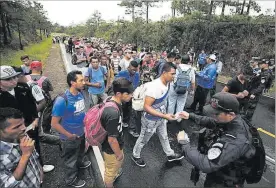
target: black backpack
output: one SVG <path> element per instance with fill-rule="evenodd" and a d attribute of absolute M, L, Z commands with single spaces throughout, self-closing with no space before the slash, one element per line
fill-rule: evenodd
<path fill-rule="evenodd" d="M 252 137 L 252 144 L 255 148 L 256 151 L 254 156 L 251 158 L 246 162 L 246 166 L 250 169 L 248 173 L 246 173 L 245 178 L 247 183 L 250 184 L 258 183 L 261 180 L 262 176 L 266 169 L 266 156 L 265 151 L 262 140 L 257 129 L 251 124 L 248 120 L 244 119 L 247 124 L 248 124 L 250 133 L 251 133 Z"/>
<path fill-rule="evenodd" d="M 66 97 L 65 93 L 60 93 L 62 94 L 59 94 L 52 100 L 46 104 L 46 106 L 42 112 L 39 120 L 39 123 L 45 133 L 50 133 L 51 127 L 52 111 L 54 104 L 57 98 L 57 97 L 61 97 L 65 99 L 66 104 L 66 106 L 68 101 L 67 99 L 67 95 Z"/>

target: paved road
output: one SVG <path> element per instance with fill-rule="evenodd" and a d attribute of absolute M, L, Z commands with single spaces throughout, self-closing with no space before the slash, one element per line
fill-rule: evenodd
<path fill-rule="evenodd" d="M 157 136 L 153 136 L 149 143 L 142 151 L 142 156 L 148 165 L 144 168 L 141 168 L 135 165 L 130 159 L 133 147 L 136 140 L 128 134 L 127 130 L 124 130 L 124 134 L 125 146 L 124 150 L 125 154 L 125 159 L 123 167 L 124 172 L 122 176 L 117 180 L 116 185 L 118 187 L 202 187 L 204 179 L 204 174 L 200 175 L 200 180 L 196 186 L 190 181 L 190 171 L 192 167 L 185 159 L 180 162 L 172 163 L 167 163 L 165 154 L 162 150 L 160 143 Z M 253 123 L 256 125 L 274 134 L 275 130 L 275 110 L 274 100 L 266 98 L 262 98 L 257 107 L 256 112 L 253 118 Z M 259 184 L 247 185 L 244 187 L 275 187 L 275 165 L 268 162 L 268 168 Z M 275 151 L 275 139 L 262 133 L 261 134 L 266 148 L 267 154 L 273 158 L 275 158 L 274 149 Z M 185 120 L 181 125 L 187 132 L 191 132 L 192 123 Z M 72 70 L 77 69 L 77 67 L 69 63 L 65 66 Z M 171 144 L 174 149 L 178 151 L 179 147 L 173 141 Z M 70 63 L 70 55 L 66 54 L 66 61 Z M 188 106 L 192 102 L 192 98 L 188 98 L 187 104 Z M 220 91 L 223 86 L 219 85 L 217 89 Z M 172 127 L 168 127 L 169 131 Z M 101 176 L 97 175 L 98 179 Z"/>

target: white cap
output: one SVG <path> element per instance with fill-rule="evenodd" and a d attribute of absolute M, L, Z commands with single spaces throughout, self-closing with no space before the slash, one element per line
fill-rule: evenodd
<path fill-rule="evenodd" d="M 212 54 L 207 57 L 213 60 L 216 61 L 216 55 Z"/>
<path fill-rule="evenodd" d="M 2 80 L 14 77 L 20 74 L 21 74 L 21 72 L 17 72 L 10 66 L 0 66 L 0 79 Z"/>

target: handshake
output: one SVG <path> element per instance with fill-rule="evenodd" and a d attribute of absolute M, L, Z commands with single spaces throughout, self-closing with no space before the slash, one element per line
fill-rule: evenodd
<path fill-rule="evenodd" d="M 174 115 L 170 114 L 165 114 L 163 118 L 164 118 L 171 121 L 175 120 L 179 122 L 183 119 L 187 119 L 185 120 L 189 119 L 189 113 L 185 111 L 181 112 L 179 112 Z"/>

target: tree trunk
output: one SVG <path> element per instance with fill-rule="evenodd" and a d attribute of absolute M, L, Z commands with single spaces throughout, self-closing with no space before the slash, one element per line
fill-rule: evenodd
<path fill-rule="evenodd" d="M 226 3 L 225 1 L 221 2 L 223 3 L 222 6 L 222 10 L 221 15 L 224 16 Z"/>
<path fill-rule="evenodd" d="M 241 9 L 241 13 L 239 14 L 243 15 L 245 6 L 246 0 L 243 0 L 242 8 Z"/>
<path fill-rule="evenodd" d="M 146 5 L 146 22 L 148 25 L 149 19 L 149 2 L 147 0 Z"/>
<path fill-rule="evenodd" d="M 23 47 L 21 39 L 21 34 L 19 21 L 17 24 L 18 34 L 19 38 L 20 50 L 23 50 Z"/>
<path fill-rule="evenodd" d="M 236 6 L 236 14 L 240 13 L 239 12 L 240 0 L 238 0 Z"/>
<path fill-rule="evenodd" d="M 10 28 L 10 24 L 8 23 L 10 23 L 8 17 L 6 20 L 8 33 L 10 39 L 12 39 L 12 36 Z"/>
<path fill-rule="evenodd" d="M 247 13 L 245 14 L 249 15 L 251 3 L 251 0 L 249 0 L 247 8 Z"/>
<path fill-rule="evenodd" d="M 210 4 L 209 15 L 213 14 L 212 13 L 214 1 L 212 0 Z"/>
<path fill-rule="evenodd" d="M 135 18 L 135 6 L 133 2 L 132 11 L 132 21 L 134 24 Z"/>
<path fill-rule="evenodd" d="M 0 5 L 1 15 L 1 19 L 2 27 L 2 31 L 4 39 L 3 41 L 4 45 L 7 45 L 8 43 L 8 39 L 6 26 L 6 22 L 5 15 L 2 11 L 1 7 Z"/>

